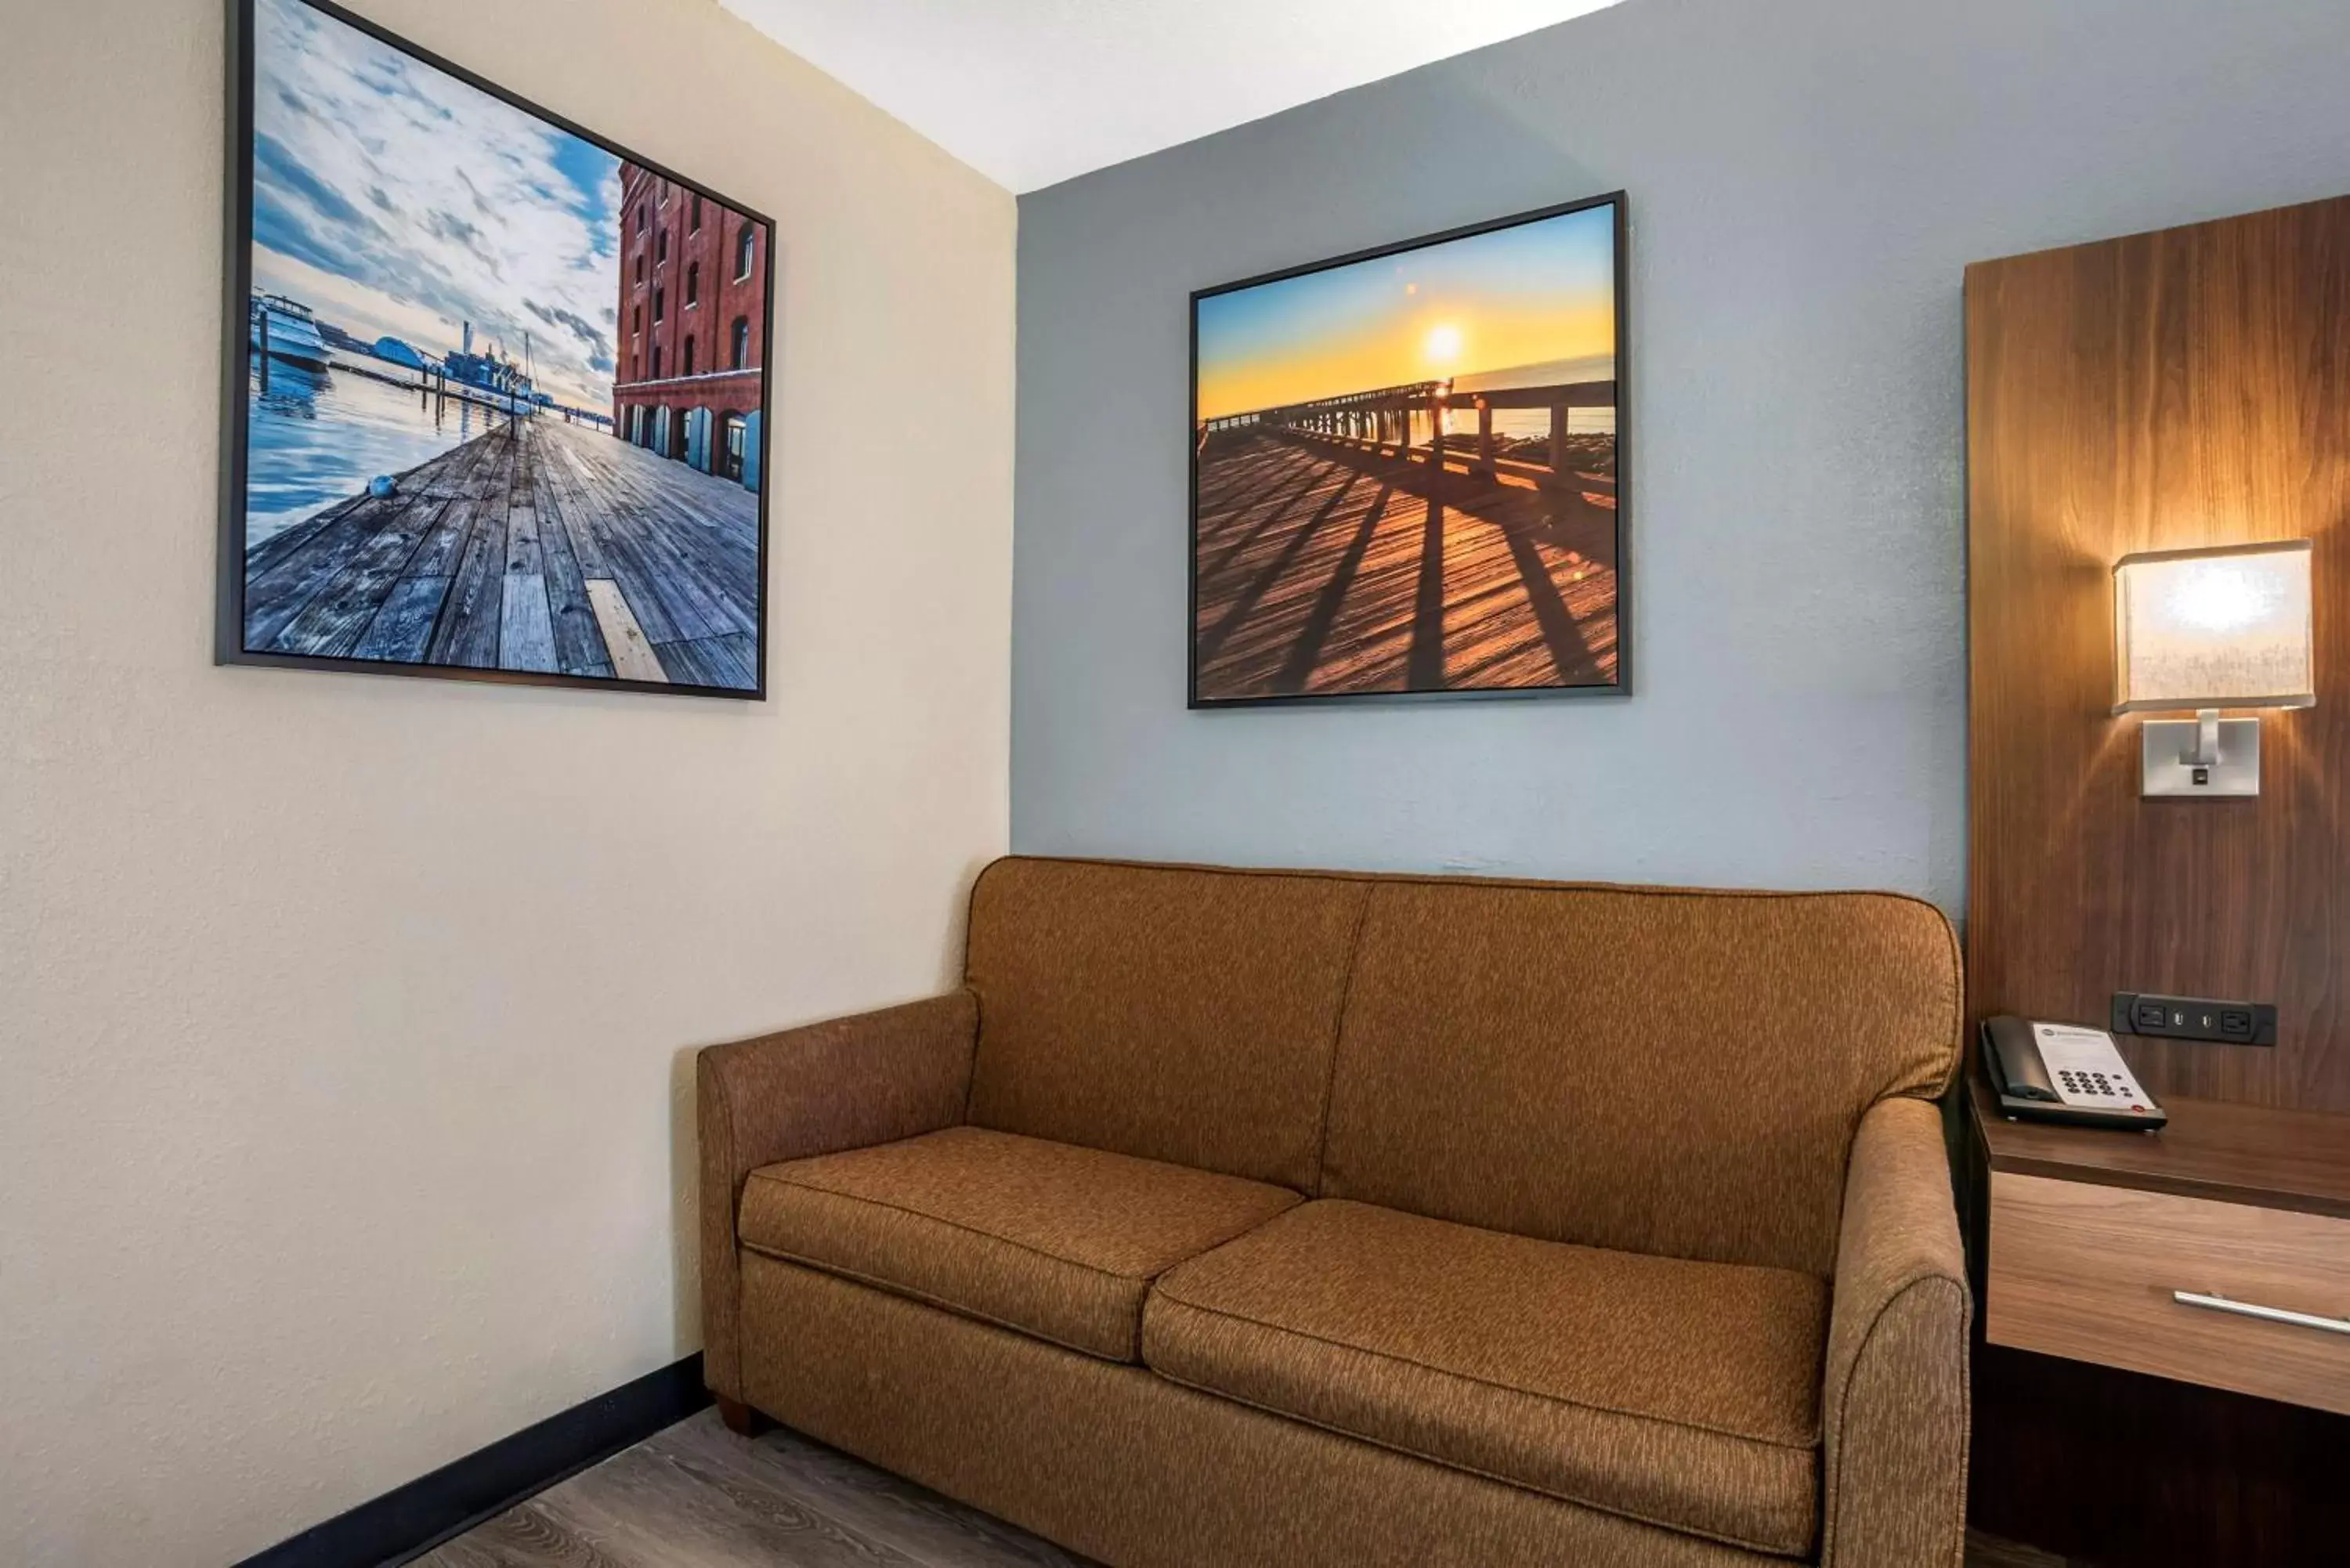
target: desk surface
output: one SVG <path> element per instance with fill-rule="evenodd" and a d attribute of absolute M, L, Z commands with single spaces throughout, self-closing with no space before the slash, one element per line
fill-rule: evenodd
<path fill-rule="evenodd" d="M 1968 1072 L 1976 1123 L 1991 1170 L 2146 1189 L 2350 1219 L 2350 1117 L 2204 1100 L 2165 1097 L 2168 1127 L 2154 1133 L 2007 1120 L 1978 1069 Z"/>

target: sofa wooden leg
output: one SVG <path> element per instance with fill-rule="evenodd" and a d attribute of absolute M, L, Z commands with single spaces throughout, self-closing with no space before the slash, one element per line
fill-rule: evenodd
<path fill-rule="evenodd" d="M 720 1417 L 728 1429 L 743 1437 L 754 1437 L 773 1427 L 775 1423 L 749 1406 L 723 1396 L 713 1396 Z"/>

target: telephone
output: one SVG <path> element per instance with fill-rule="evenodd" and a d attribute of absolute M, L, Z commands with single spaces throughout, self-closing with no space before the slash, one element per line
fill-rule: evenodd
<path fill-rule="evenodd" d="M 2167 1114 L 2137 1083 L 2105 1030 L 2029 1020 L 2005 1015 L 1986 1019 L 1981 1027 L 1983 1064 L 2008 1117 L 2155 1130 L 2167 1125 Z"/>

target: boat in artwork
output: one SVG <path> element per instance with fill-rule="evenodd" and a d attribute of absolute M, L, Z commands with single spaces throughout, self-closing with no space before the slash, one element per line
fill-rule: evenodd
<path fill-rule="evenodd" d="M 309 306 L 277 294 L 254 295 L 249 308 L 250 335 L 249 345 L 254 351 L 265 351 L 270 358 L 322 370 L 331 366 L 330 353 Z"/>

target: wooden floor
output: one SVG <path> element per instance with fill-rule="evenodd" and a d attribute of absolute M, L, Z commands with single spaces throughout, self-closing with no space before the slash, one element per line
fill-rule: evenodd
<path fill-rule="evenodd" d="M 2096 1568 L 2094 1564 L 2076 1559 L 2070 1559 L 1971 1532 L 1969 1536 L 1965 1568 Z"/>
<path fill-rule="evenodd" d="M 787 1430 L 774 1429 L 755 1439 L 738 1438 L 709 1409 L 481 1525 L 416 1561 L 429 1568 L 1083 1568 L 1084 1559 Z"/>
<path fill-rule="evenodd" d="M 773 1430 L 755 1439 L 738 1438 L 708 1410 L 443 1544 L 417 1561 L 429 1568 L 1083 1568 L 1086 1560 L 787 1430 Z M 1970 1540 L 1967 1568 L 2087 1568 L 2056 1558 L 1982 1540 Z"/>
<path fill-rule="evenodd" d="M 354 496 L 322 511 L 247 552 L 244 642 L 248 650 L 636 680 L 746 690 L 757 686 L 758 496 L 740 486 L 589 429 L 543 415 L 507 422 L 401 475 L 391 497 Z"/>
<path fill-rule="evenodd" d="M 1213 433 L 1200 456 L 1195 640 L 1198 694 L 1202 701 L 1305 693 L 1605 685 L 1617 674 L 1616 483 L 1602 474 L 1575 474 L 1571 488 L 1540 487 L 1524 476 L 1476 477 L 1459 453 L 1440 470 L 1353 443 L 1253 429 Z"/>

